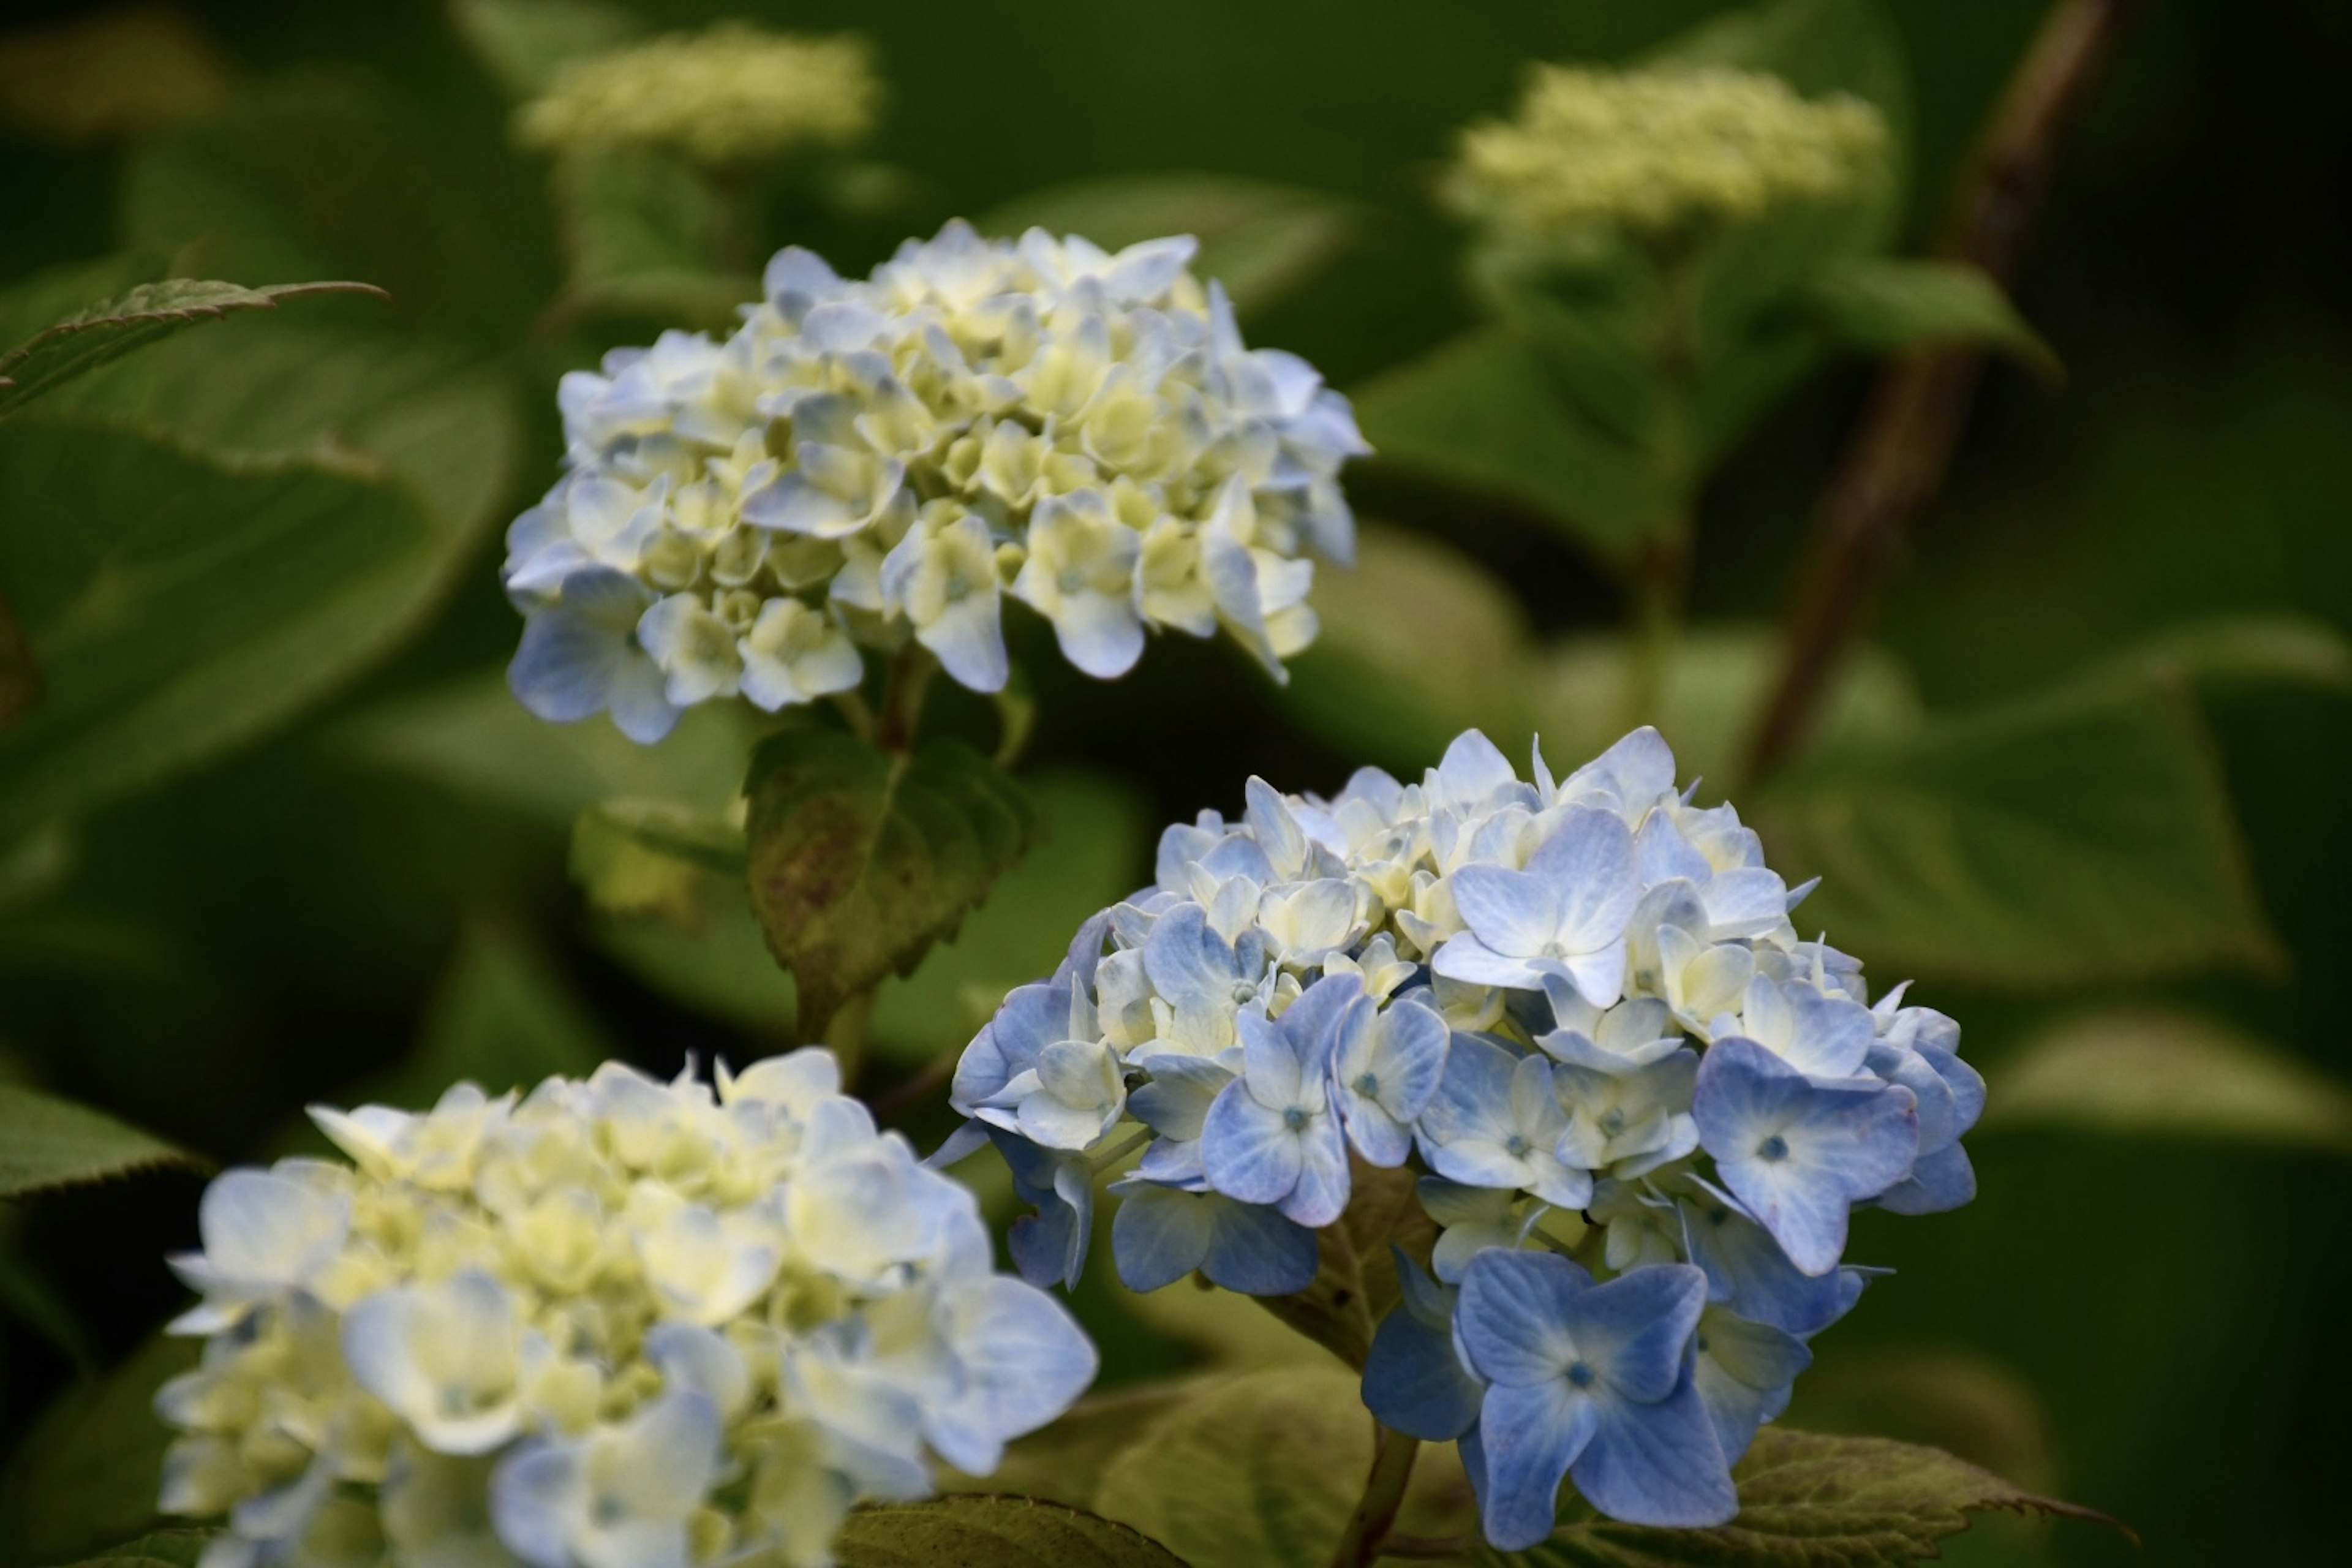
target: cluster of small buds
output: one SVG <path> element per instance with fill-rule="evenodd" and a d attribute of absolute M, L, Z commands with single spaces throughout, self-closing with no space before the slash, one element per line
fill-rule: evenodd
<path fill-rule="evenodd" d="M 1032 229 L 1017 242 L 984 240 L 960 221 L 926 244 L 910 241 L 865 281 L 843 280 L 813 253 L 787 248 L 767 268 L 765 299 L 726 342 L 677 331 L 562 379 L 568 472 L 510 531 L 503 582 L 528 620 L 509 681 L 533 712 L 568 721 L 606 710 L 633 739 L 657 740 L 688 705 L 740 693 L 769 711 L 856 686 L 865 647 L 892 649 L 912 636 L 964 687 L 995 692 L 1010 673 L 1000 614 L 1007 594 L 1047 617 L 1069 662 L 1097 679 L 1120 676 L 1140 657 L 1147 627 L 1233 636 L 1273 671 L 1315 636 L 1309 552 L 1347 562 L 1355 527 L 1335 479 L 1343 461 L 1366 450 L 1346 403 L 1296 355 L 1244 348 L 1223 290 L 1187 271 L 1196 242 L 1180 236 L 1117 252 Z"/>
<path fill-rule="evenodd" d="M 313 1110 L 314 1120 L 356 1164 L 299 1158 L 226 1173 L 208 1187 L 199 1210 L 204 1249 L 173 1264 L 203 1298 L 173 1329 L 207 1338 L 200 1367 L 163 1386 L 156 1408 L 179 1433 L 167 1458 L 160 1505 L 173 1514 L 228 1517 L 202 1568 L 314 1563 L 525 1563 L 536 1568 L 665 1568 L 746 1560 L 822 1566 L 852 1504 L 926 1494 L 930 1453 L 972 1474 L 993 1469 L 1005 1442 L 1057 1416 L 1093 1380 L 1095 1351 L 1064 1309 L 1042 1290 L 992 1270 L 991 1243 L 973 1198 L 841 1094 L 834 1058 L 811 1047 L 703 1084 L 688 1074 L 667 1084 L 612 1063 L 583 1081 L 552 1078 L 520 1100 L 457 1085 L 429 1112 Z"/>
<path fill-rule="evenodd" d="M 1809 101 L 1775 76 L 1721 68 L 1623 72 L 1541 65 L 1535 68 L 1515 120 L 1475 126 L 1464 134 L 1449 190 L 1454 205 L 1507 244 L 1548 251 L 1599 234 L 1623 233 L 1652 240 L 1685 236 L 1709 226 L 1749 220 L 1780 205 L 1839 199 L 1885 177 L 1889 138 L 1883 116 L 1865 101 L 1841 94 Z"/>
<path fill-rule="evenodd" d="M 1096 1173 L 1144 1151 L 1113 1186 L 1115 1263 L 1131 1289 L 1152 1290 L 1196 1270 L 1216 1284 L 1261 1296 L 1303 1290 L 1317 1273 L 1317 1237 L 1349 1204 L 1355 1165 L 1416 1168 L 1422 1206 L 1442 1230 L 1428 1261 L 1404 1260 L 1404 1300 L 1380 1323 L 1363 1380 L 1365 1403 L 1390 1427 L 1429 1440 L 1461 1439 L 1491 1543 L 1516 1551 L 1549 1534 L 1563 1473 L 1606 1515 L 1653 1525 L 1719 1523 L 1737 1508 L 1728 1470 L 1811 1360 L 1804 1342 L 1852 1306 L 1866 1272 L 1843 1264 L 1850 1209 L 1864 1203 L 1911 1215 L 1966 1203 L 1975 1180 L 1958 1141 L 1982 1109 L 1982 1081 L 1958 1057 L 1952 1020 L 1890 994 L 1871 1006 L 1856 960 L 1798 935 L 1789 913 L 1809 889 L 1788 889 L 1731 806 L 1695 807 L 1659 735 L 1644 728 L 1557 782 L 1537 752 L 1530 782 L 1473 731 L 1415 785 L 1364 769 L 1333 799 L 1285 795 L 1252 779 L 1242 822 L 1207 814 L 1162 836 L 1155 884 L 1087 923 L 1053 979 L 1015 991 L 958 1064 L 953 1102 L 971 1120 L 941 1159 L 993 1140 L 1037 1214 L 1016 1223 L 1013 1258 L 1032 1280 L 1074 1282 L 1084 1264 Z"/>
<path fill-rule="evenodd" d="M 667 153 L 700 165 L 721 168 L 767 162 L 803 151 L 843 148 L 865 139 L 874 126 L 882 92 L 866 43 L 853 37 L 815 38 L 770 33 L 739 22 L 721 22 L 698 34 L 671 35 L 574 62 L 562 69 L 544 94 L 520 107 L 515 133 L 525 145 L 552 152 L 633 149 Z"/>

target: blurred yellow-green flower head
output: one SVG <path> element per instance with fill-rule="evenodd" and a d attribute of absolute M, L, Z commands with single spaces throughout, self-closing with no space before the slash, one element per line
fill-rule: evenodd
<path fill-rule="evenodd" d="M 1601 231 L 1653 241 L 1758 217 L 1778 205 L 1845 198 L 1882 177 L 1888 153 L 1886 124 L 1874 106 L 1846 95 L 1807 100 L 1776 76 L 1722 68 L 1623 72 L 1545 65 L 1535 68 L 1515 119 L 1475 125 L 1465 132 L 1447 194 L 1454 205 L 1507 240 L 1539 243 Z"/>
<path fill-rule="evenodd" d="M 851 36 L 819 38 L 771 33 L 737 22 L 723 22 L 698 34 L 671 35 L 576 62 L 559 75 L 547 91 L 518 111 L 518 134 L 527 145 L 551 151 L 628 148 L 667 152 L 707 166 L 759 163 L 810 150 L 845 147 L 865 138 L 877 119 L 881 91 L 866 41 Z"/>

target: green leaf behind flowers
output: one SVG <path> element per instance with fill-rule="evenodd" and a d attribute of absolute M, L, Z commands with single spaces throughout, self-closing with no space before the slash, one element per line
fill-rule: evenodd
<path fill-rule="evenodd" d="M 1066 1505 L 1034 1499 L 987 1494 L 958 1494 L 919 1503 L 883 1505 L 858 1510 L 849 1516 L 833 1549 L 842 1568 L 930 1568 L 936 1564 L 955 1564 L 959 1568 L 1185 1568 L 1185 1564 L 1164 1547 L 1131 1528 Z"/>
<path fill-rule="evenodd" d="M 171 1435 L 152 1409 L 156 1392 L 169 1378 L 194 1368 L 202 1346 L 193 1339 L 156 1334 L 101 1377 L 67 1388 L 37 1418 L 0 1474 L 0 1563 L 14 1568 L 76 1562 L 158 1525 L 157 1494 L 162 1464 Z"/>
<path fill-rule="evenodd" d="M 1291 1295 L 1257 1298 L 1260 1305 L 1296 1330 L 1327 1347 L 1354 1368 L 1364 1366 L 1377 1323 L 1402 1297 L 1395 1252 L 1400 1247 L 1425 1267 L 1437 1229 L 1420 1205 L 1412 1171 L 1371 1166 L 1350 1154 L 1351 1196 L 1339 1220 L 1317 1231 L 1318 1268 L 1307 1289 Z"/>
<path fill-rule="evenodd" d="M 2226 966 L 2276 968 L 2277 942 L 2257 900 L 2212 743 L 2192 700 L 2177 681 L 2104 678 L 1970 716 L 1935 721 L 1892 739 L 1825 747 L 1765 784 L 1752 813 L 1776 863 L 1793 878 L 1819 874 L 1827 879 L 1801 914 L 1805 924 L 1847 934 L 1874 968 L 2029 990 Z"/>
<path fill-rule="evenodd" d="M 95 1110 L 14 1084 L 0 1083 L 0 1199 L 88 1183 L 169 1163 L 200 1168 L 202 1162 L 185 1151 Z"/>
<path fill-rule="evenodd" d="M 2352 1087 L 2303 1059 L 2221 1020 L 2185 1009 L 2143 1005 L 2063 1018 L 2032 1036 L 1998 1058 L 1985 1125 L 1988 1131 L 2047 1130 L 2213 1142 L 2338 1155 L 2352 1154 Z"/>
<path fill-rule="evenodd" d="M 223 1533 L 216 1530 L 190 1528 L 155 1531 L 84 1559 L 72 1568 L 196 1568 L 208 1544 Z"/>
<path fill-rule="evenodd" d="M 1766 1426 L 1735 1471 L 1742 1510 L 1730 1524 L 1706 1529 L 1662 1529 L 1625 1524 L 1595 1517 L 1580 1500 L 1570 1506 L 1576 1515 L 1543 1544 L 1517 1554 L 1481 1550 L 1476 1560 L 1489 1568 L 1872 1568 L 1938 1557 L 1937 1541 L 1968 1528 L 1969 1511 L 1993 1510 L 2054 1514 L 2115 1524 L 2102 1514 L 2022 1490 L 1993 1474 L 1937 1450 L 1881 1438 L 1819 1436 Z"/>
<path fill-rule="evenodd" d="M 934 740 L 912 753 L 887 753 L 852 735 L 805 728 L 773 735 L 754 754 L 748 784 L 751 895 L 772 952 L 793 973 L 799 989 L 801 1035 L 815 1039 L 840 1004 L 894 973 L 909 973 L 934 942 L 952 934 L 998 877 L 1022 856 L 1034 832 L 1034 812 L 1024 792 L 977 751 L 955 740 Z"/>
<path fill-rule="evenodd" d="M 1140 1427 L 1105 1468 L 1094 1494 L 1094 1508 L 1162 1542 L 1192 1568 L 1263 1568 L 1275 1564 L 1319 1564 L 1329 1561 L 1371 1467 L 1374 1423 L 1361 1403 L 1357 1376 L 1324 1363 L 1208 1381 Z M 1423 1446 L 1400 1515 L 1398 1529 L 1413 1535 L 1448 1537 L 1474 1528 L 1475 1514 L 1465 1474 L 1448 1447 Z"/>
<path fill-rule="evenodd" d="M 1838 342 L 1873 353 L 1897 354 L 1930 348 L 1979 345 L 2006 353 L 2047 378 L 2061 372 L 2056 354 L 2017 310 L 1999 284 L 1980 268 L 1960 262 L 1871 257 L 1851 258 L 1812 279 L 1804 294 L 1805 309 Z"/>
<path fill-rule="evenodd" d="M 280 300 L 320 293 L 367 293 L 383 297 L 383 291 L 365 283 L 331 281 L 249 287 L 220 281 L 170 279 L 140 285 L 121 296 L 88 307 L 49 326 L 0 356 L 0 420 L 18 411 L 34 399 L 89 371 L 184 329 L 241 310 L 269 310 Z"/>

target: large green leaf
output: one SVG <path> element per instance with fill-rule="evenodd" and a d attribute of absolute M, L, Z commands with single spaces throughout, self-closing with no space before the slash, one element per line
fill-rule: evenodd
<path fill-rule="evenodd" d="M 1768 697 L 1780 668 L 1782 643 L 1778 629 L 1717 624 L 1684 632 L 1672 649 L 1653 711 L 1636 714 L 1628 707 L 1633 650 L 1626 638 L 1612 634 L 1566 639 L 1547 650 L 1528 675 L 1528 708 L 1553 766 L 1576 766 L 1614 742 L 1638 720 L 1657 726 L 1675 752 L 1682 779 L 1704 778 L 1717 794 L 1734 784 L 1759 705 Z M 1918 700 L 1909 671 L 1886 649 L 1866 645 L 1842 664 L 1824 703 L 1815 739 L 1824 744 L 1886 742 L 1907 733 L 1918 721 Z"/>
<path fill-rule="evenodd" d="M 1104 1472 L 1127 1446 L 1138 1441 L 1155 1422 L 1217 1380 L 1195 1376 L 1089 1395 L 1046 1426 L 1009 1445 L 997 1468 L 982 1478 L 950 1470 L 939 1477 L 941 1489 L 948 1491 L 1014 1493 L 1089 1509 Z"/>
<path fill-rule="evenodd" d="M 274 309 L 278 300 L 339 291 L 382 294 L 370 284 L 348 282 L 319 282 L 247 287 L 227 282 L 173 279 L 140 285 L 122 295 L 81 309 L 0 355 L 0 419 L 19 411 L 29 402 L 98 367 L 192 326 L 237 311 Z"/>
<path fill-rule="evenodd" d="M 2059 1484 L 2057 1443 L 2049 1411 L 2034 1387 L 2017 1369 L 1979 1351 L 1916 1344 L 1851 1345 L 1833 1340 L 1815 1343 L 1816 1363 L 1800 1379 L 1785 1423 L 1799 1431 L 1894 1438 L 1937 1448 L 2036 1491 L 2053 1491 Z"/>
<path fill-rule="evenodd" d="M 196 1568 L 208 1544 L 223 1532 L 213 1529 L 183 1528 L 156 1531 L 85 1558 L 72 1568 Z"/>
<path fill-rule="evenodd" d="M 2198 1141 L 2343 1155 L 2352 1152 L 2352 1087 L 2316 1067 L 2221 1020 L 2186 1010 L 2146 1005 L 2076 1016 L 2040 1030 L 1999 1058 L 1988 1103 L 1987 1131 L 2042 1129 Z"/>
<path fill-rule="evenodd" d="M 552 182 L 570 265 L 564 292 L 554 308 L 559 319 L 616 314 L 650 317 L 668 326 L 729 329 L 737 324 L 737 305 L 760 297 L 759 279 L 728 271 L 719 265 L 732 218 L 727 200 L 704 174 L 679 161 L 655 153 L 614 149 L 568 153 L 556 163 Z"/>
<path fill-rule="evenodd" d="M 1593 424 L 1554 377 L 1536 347 L 1505 328 L 1473 331 L 1354 391 L 1357 417 L 1380 465 L 1522 508 L 1549 521 L 1601 562 L 1622 566 L 1641 542 L 1675 517 L 1679 505 L 1643 451 Z"/>
<path fill-rule="evenodd" d="M 739 884 L 746 863 L 745 834 L 738 811 L 705 812 L 662 800 L 623 798 L 601 802 L 583 813 L 574 824 L 569 866 L 593 909 L 616 916 L 661 912 L 685 924 L 698 920 L 702 872 L 716 872 Z"/>
<path fill-rule="evenodd" d="M 1360 529 L 1354 568 L 1319 575 L 1313 602 L 1322 626 L 1315 644 L 1297 658 L 1280 700 L 1299 722 L 1339 753 L 1410 773 L 1434 763 L 1462 729 L 1477 726 L 1505 746 L 1528 731 L 1526 679 L 1536 654 L 1525 612 L 1511 590 L 1480 563 L 1436 539 L 1368 521 Z"/>
<path fill-rule="evenodd" d="M 171 1435 L 153 1414 L 152 1400 L 163 1382 L 194 1366 L 201 1344 L 191 1339 L 157 1335 L 99 1379 L 66 1389 L 34 1422 L 0 1474 L 0 1563 L 14 1568 L 73 1562 L 156 1526 L 160 1467 Z"/>
<path fill-rule="evenodd" d="M 1790 875 L 1825 878 L 1801 918 L 1881 968 L 2021 988 L 2046 988 L 2230 965 L 2275 969 L 2278 947 L 2257 900 L 2212 745 L 2191 698 L 2170 682 L 2106 679 L 1970 717 L 1925 724 L 1909 734 L 1826 748 L 1769 782 L 1752 803 L 1774 864 Z"/>
<path fill-rule="evenodd" d="M 1418 1202 L 1415 1176 L 1409 1170 L 1376 1168 L 1350 1155 L 1351 1195 L 1341 1218 L 1318 1231 L 1318 1268 L 1308 1289 L 1292 1295 L 1258 1298 L 1259 1303 L 1287 1324 L 1328 1348 L 1352 1367 L 1363 1367 L 1378 1322 L 1402 1297 L 1394 1250 L 1401 1247 L 1426 1267 L 1437 1230 Z"/>
<path fill-rule="evenodd" d="M 625 45 L 644 29 L 644 23 L 626 7 L 596 0 L 451 0 L 447 14 L 461 38 L 490 74 L 514 97 L 528 97 L 546 88 L 567 64 Z"/>
<path fill-rule="evenodd" d="M 1207 1384 L 1153 1420 L 1108 1464 L 1096 1490 L 1095 1508 L 1162 1542 L 1193 1568 L 1261 1568 L 1273 1564 L 1319 1564 L 1329 1561 L 1371 1467 L 1374 1423 L 1361 1403 L 1356 1375 L 1328 1363 L 1254 1373 Z M 1450 1536 L 1472 1527 L 1469 1489 L 1450 1447 L 1423 1447 L 1397 1526 L 1411 1535 Z"/>
<path fill-rule="evenodd" d="M 186 1152 L 95 1110 L 16 1085 L 0 1083 L 0 1198 L 100 1180 L 163 1164 L 201 1165 L 201 1162 Z"/>
<path fill-rule="evenodd" d="M 1805 308 L 1838 342 L 1873 353 L 1899 354 L 1930 347 L 1979 346 L 2006 353 L 2043 375 L 2055 375 L 2060 368 L 2054 353 L 2017 310 L 1999 284 L 1980 268 L 1960 262 L 1869 257 L 1851 258 L 1812 279 L 1805 292 Z"/>
<path fill-rule="evenodd" d="M 450 530 L 407 489 L 350 462 L 216 460 L 137 431 L 35 420 L 0 435 L 0 574 L 46 679 L 45 700 L 0 734 L 0 831 L 20 832 L 148 788 L 278 724 L 388 651 L 430 605 L 452 562 Z"/>
<path fill-rule="evenodd" d="M 751 900 L 772 952 L 793 974 L 800 994 L 800 1034 L 815 1039 L 840 1004 L 895 973 L 908 973 L 936 941 L 952 935 L 966 914 L 1025 849 L 1034 831 L 1034 811 L 1024 791 L 981 753 L 958 741 L 934 740 L 912 753 L 888 753 L 844 732 L 809 729 L 782 731 L 761 744 L 751 768 L 749 835 Z"/>
<path fill-rule="evenodd" d="M 1572 1505 L 1580 1515 L 1542 1545 L 1518 1554 L 1481 1551 L 1477 1561 L 1500 1568 L 1869 1568 L 1937 1557 L 1937 1542 L 1968 1527 L 1968 1512 L 1992 1509 L 2044 1512 L 2113 1522 L 2090 1510 L 2032 1494 L 1987 1471 L 1935 1449 L 1880 1438 L 1822 1436 L 1766 1427 L 1736 1470 L 1742 1511 L 1730 1524 L 1706 1529 L 1657 1529 L 1597 1519 L 1581 1503 Z"/>
<path fill-rule="evenodd" d="M 528 1089 L 551 1075 L 585 1076 L 618 1052 L 612 1036 L 561 975 L 551 958 L 520 932 L 501 925 L 474 921 L 464 929 L 446 973 L 428 1005 L 415 1051 L 399 1068 L 354 1089 L 352 1098 L 405 1107 L 427 1106 L 455 1081 L 472 1080 L 494 1094 L 511 1089 Z"/>
<path fill-rule="evenodd" d="M 1029 1498 L 962 1493 L 919 1503 L 877 1506 L 851 1513 L 834 1546 L 841 1568 L 929 1568 L 953 1563 L 958 1568 L 1187 1568 L 1164 1547 L 1131 1528 L 1062 1504 Z"/>
<path fill-rule="evenodd" d="M 1077 234 L 1110 249 L 1160 236 L 1190 233 L 1202 242 L 1195 272 L 1220 280 L 1244 315 L 1265 310 L 1317 277 L 1352 243 L 1363 221 L 1358 209 L 1337 196 L 1268 182 L 1215 174 L 1171 174 L 1128 176 L 1055 186 L 1014 199 L 985 214 L 977 226 L 986 234 L 1014 236 L 1034 226 L 1057 235 Z"/>

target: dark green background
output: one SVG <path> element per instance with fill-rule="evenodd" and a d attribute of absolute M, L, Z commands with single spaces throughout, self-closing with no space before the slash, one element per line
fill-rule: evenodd
<path fill-rule="evenodd" d="M 1993 371 L 1953 471 L 1881 605 L 1876 635 L 1912 662 L 1931 705 L 1952 707 L 2041 684 L 2184 614 L 2292 607 L 2352 628 L 2352 8 L 2321 0 L 2174 0 L 2143 6 L 2068 146 L 2016 294 L 2070 367 L 2063 388 Z M 1853 1255 L 1898 1268 L 1822 1346 L 1824 1368 L 1898 1343 L 1976 1351 L 2023 1378 L 2044 1409 L 2063 1494 L 2132 1521 L 2156 1564 L 2336 1562 L 2352 1363 L 2339 1323 L 2352 1287 L 2352 1171 L 2317 1157 L 2037 1135 L 1979 1139 L 1981 1199 L 1958 1215 L 1861 1222 Z M 1027 4 L 814 4 L 740 8 L 782 26 L 858 29 L 875 40 L 892 98 L 874 153 L 924 177 L 916 211 L 885 222 L 824 222 L 789 234 L 859 271 L 906 232 L 1068 178 L 1174 169 L 1252 174 L 1355 197 L 1378 216 L 1330 276 L 1254 324 L 1252 340 L 1299 351 L 1343 387 L 1437 342 L 1471 319 L 1454 277 L 1458 243 L 1426 195 L 1454 127 L 1504 105 L 1528 59 L 1622 56 L 1714 9 L 1698 4 L 1219 0 L 1158 5 L 1027 0 Z M 48 955 L 0 975 L 0 1035 L 50 1086 L 107 1105 L 225 1161 L 251 1155 L 306 1099 L 339 1094 L 404 1051 L 464 911 L 503 913 L 560 936 L 576 923 L 560 837 L 319 760 L 299 732 L 88 826 L 88 862 Z M 394 95 L 418 181 L 450 184 L 480 217 L 460 243 L 416 258 L 401 318 L 497 355 L 513 349 L 555 279 L 539 174 L 503 149 L 504 105 L 428 5 L 216 5 L 189 9 L 251 76 L 331 65 Z M 2225 700 L 2214 714 L 2267 908 L 2295 959 L 2291 978 L 2192 980 L 2181 992 L 2352 1077 L 2344 997 L 2352 716 L 2339 699 L 2291 694 Z M 1086 761 L 1129 773 L 1164 817 L 1233 802 L 1251 770 L 1297 786 L 1335 784 L 1349 763 L 1304 742 L 1223 655 L 1170 647 L 1117 689 L 1048 679 L 1038 761 Z M 1856 369 L 1824 379 L 1751 441 L 1710 496 L 1701 531 L 1700 612 L 1777 615 L 1795 580 L 1810 499 L 1867 384 Z M 192 1181 L 68 1194 L 27 1215 L 28 1237 L 110 1353 L 133 1344 L 177 1300 L 156 1256 L 192 1238 Z M 2021 0 L 1895 0 L 1915 73 L 1919 191 L 1937 192 L 2042 8 Z M 0 279 L 111 248 L 121 149 L 0 148 Z M 1563 547 L 1465 515 L 1456 537 L 1508 574 L 1544 628 L 1609 617 L 1612 592 Z M 315 722 L 404 687 L 502 659 L 516 633 L 488 559 L 433 636 Z M 656 1067 L 731 1040 L 661 1005 L 576 944 L 564 962 L 636 1058 Z M 68 1375 L 48 1346 L 8 1326 L 0 1409 L 16 1434 Z M 2033 1008 L 1942 988 L 1929 1000 L 1961 1017 L 1996 1083 L 2003 1040 Z M 2130 1560 L 2120 1541 L 2076 1527 L 1984 1543 L 2088 1563 Z M 538 406 L 518 505 L 554 471 L 551 377 Z M 171 935 L 150 963 L 112 950 L 115 916 Z M 1114 1339 L 1114 1369 L 1145 1370 L 1150 1348 Z M 14 6 L 29 22 L 79 8 Z M 688 21 L 705 7 L 645 6 Z"/>

